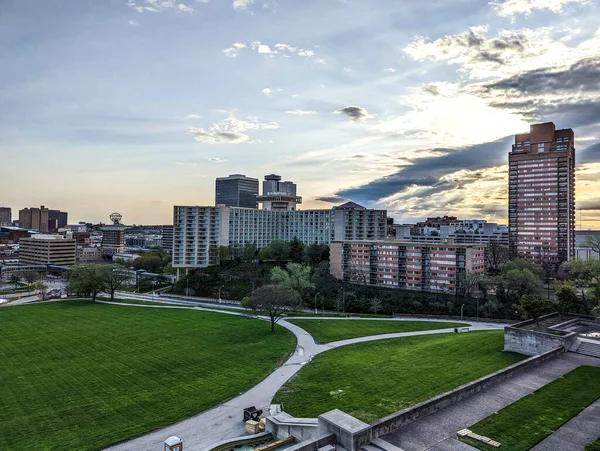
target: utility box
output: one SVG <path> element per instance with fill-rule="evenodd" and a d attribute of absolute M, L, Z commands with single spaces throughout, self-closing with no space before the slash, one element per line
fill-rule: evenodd
<path fill-rule="evenodd" d="M 183 451 L 183 443 L 181 439 L 176 436 L 172 436 L 168 438 L 165 441 L 164 451 Z"/>

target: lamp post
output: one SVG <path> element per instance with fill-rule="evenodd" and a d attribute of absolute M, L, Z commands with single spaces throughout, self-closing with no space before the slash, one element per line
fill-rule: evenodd
<path fill-rule="evenodd" d="M 317 297 L 320 293 L 321 292 L 317 292 L 315 295 L 315 300 L 314 304 L 315 314 L 317 314 L 318 313 L 317 308 Z"/>
<path fill-rule="evenodd" d="M 342 293 L 343 309 L 343 313 L 345 313 L 345 289 L 342 285 Z"/>
<path fill-rule="evenodd" d="M 465 304 L 463 303 L 461 306 L 461 322 L 463 319 L 463 313 Z"/>
<path fill-rule="evenodd" d="M 218 301 L 220 305 L 221 303 L 221 289 L 225 286 L 223 285 L 222 284 L 219 288 Z"/>
<path fill-rule="evenodd" d="M 479 298 L 477 298 L 477 322 L 479 322 Z"/>

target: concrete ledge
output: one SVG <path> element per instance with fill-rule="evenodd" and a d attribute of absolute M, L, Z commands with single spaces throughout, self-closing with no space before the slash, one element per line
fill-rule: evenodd
<path fill-rule="evenodd" d="M 336 438 L 335 434 L 327 434 L 316 438 L 311 440 L 307 440 L 290 447 L 286 448 L 286 451 L 316 451 L 320 448 L 324 446 L 332 444 L 336 444 Z"/>
<path fill-rule="evenodd" d="M 421 418 L 438 411 L 463 399 L 471 396 L 484 390 L 489 387 L 512 377 L 524 371 L 534 367 L 565 352 L 564 347 L 560 347 L 540 355 L 532 357 L 503 369 L 484 377 L 406 409 L 402 410 L 377 421 L 371 424 L 369 440 L 386 435 L 396 430 Z"/>
<path fill-rule="evenodd" d="M 272 432 L 277 438 L 282 439 L 291 436 L 293 436 L 302 441 L 315 439 L 319 436 L 318 421 L 316 418 L 295 418 L 284 412 L 282 412 L 274 416 L 268 417 L 266 420 L 266 429 Z"/>
<path fill-rule="evenodd" d="M 319 416 L 318 421 L 320 435 L 335 434 L 337 438 L 337 443 L 348 451 L 357 451 L 362 447 L 368 444 L 371 440 L 371 436 L 370 432 L 371 426 L 352 416 L 338 409 L 335 409 Z"/>

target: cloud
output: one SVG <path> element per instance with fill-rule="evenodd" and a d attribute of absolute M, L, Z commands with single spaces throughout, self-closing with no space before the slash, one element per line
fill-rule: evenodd
<path fill-rule="evenodd" d="M 224 49 L 222 51 L 226 56 L 234 58 L 237 57 L 240 51 L 241 50 L 247 47 L 245 43 L 239 42 L 237 43 L 233 43 L 232 47 Z"/>
<path fill-rule="evenodd" d="M 310 57 L 315 55 L 315 52 L 311 50 L 302 50 L 298 52 L 298 56 L 305 57 Z"/>
<path fill-rule="evenodd" d="M 192 113 L 187 115 L 182 118 L 184 120 L 189 120 L 200 119 L 203 117 L 196 113 Z"/>
<path fill-rule="evenodd" d="M 505 17 L 511 17 L 520 14 L 529 15 L 532 11 L 546 9 L 558 13 L 563 12 L 566 6 L 570 4 L 577 4 L 581 5 L 590 3 L 590 0 L 494 0 L 489 3 L 497 13 L 499 15 Z"/>
<path fill-rule="evenodd" d="M 195 10 L 191 7 L 181 3 L 177 5 L 178 9 L 183 12 L 187 12 L 190 13 L 194 11 Z"/>
<path fill-rule="evenodd" d="M 313 110 L 289 110 L 285 112 L 286 114 L 299 115 L 313 115 L 317 114 L 317 112 Z"/>
<path fill-rule="evenodd" d="M 129 19 L 128 24 L 135 27 L 137 27 L 141 24 L 136 20 L 130 20 Z"/>
<path fill-rule="evenodd" d="M 254 4 L 254 0 L 234 0 L 232 5 L 234 10 L 239 11 L 247 9 L 249 7 Z"/>
<path fill-rule="evenodd" d="M 255 41 L 251 44 L 253 50 L 260 54 L 270 55 L 279 53 L 275 50 L 272 50 L 269 45 L 261 43 L 260 41 Z"/>
<path fill-rule="evenodd" d="M 348 198 L 367 203 L 378 202 L 391 196 L 414 195 L 421 199 L 456 188 L 481 177 L 479 171 L 507 164 L 512 137 L 486 143 L 459 148 L 442 148 L 426 149 L 425 154 L 431 154 L 429 156 L 408 161 L 401 155 L 397 156 L 399 170 L 392 174 L 373 181 L 358 187 L 339 190 L 336 195 L 344 198 Z M 418 149 L 417 154 L 424 151 Z"/>
<path fill-rule="evenodd" d="M 344 72 L 348 73 L 352 72 L 352 69 L 347 67 L 344 67 L 343 70 Z"/>
<path fill-rule="evenodd" d="M 172 9 L 178 11 L 190 13 L 194 11 L 192 7 L 183 3 L 178 3 L 174 0 L 130 0 L 125 4 L 139 13 L 148 12 L 160 12 Z"/>
<path fill-rule="evenodd" d="M 191 162 L 175 162 L 176 165 L 187 166 L 197 166 L 197 163 Z"/>
<path fill-rule="evenodd" d="M 395 73 L 396 71 L 396 69 L 394 68 L 390 68 L 392 67 L 384 69 L 384 71 L 392 73 Z"/>
<path fill-rule="evenodd" d="M 238 118 L 231 114 L 229 118 L 213 124 L 206 130 L 203 128 L 190 128 L 188 134 L 194 137 L 197 141 L 209 144 L 233 144 L 249 142 L 250 138 L 246 132 L 249 131 L 260 131 L 278 129 L 279 125 L 275 122 L 262 123 L 255 117 L 249 117 L 244 120 Z"/>
<path fill-rule="evenodd" d="M 334 111 L 339 114 L 344 114 L 350 117 L 354 121 L 360 121 L 372 117 L 365 108 L 358 106 L 349 106 Z"/>
<path fill-rule="evenodd" d="M 293 53 L 297 52 L 298 49 L 287 44 L 286 44 L 279 43 L 274 46 L 277 50 L 281 51 L 285 51 Z"/>
<path fill-rule="evenodd" d="M 211 158 L 206 159 L 211 162 L 218 163 L 220 164 L 228 161 L 227 159 L 223 159 L 215 157 Z"/>
<path fill-rule="evenodd" d="M 268 87 L 263 89 L 262 90 L 261 92 L 267 96 L 269 96 L 273 91 L 269 88 Z"/>

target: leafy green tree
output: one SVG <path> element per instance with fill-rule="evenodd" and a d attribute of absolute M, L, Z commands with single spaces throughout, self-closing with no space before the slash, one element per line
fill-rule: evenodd
<path fill-rule="evenodd" d="M 538 279 L 543 280 L 544 276 L 544 270 L 539 266 L 535 264 L 530 260 L 521 258 L 512 260 L 505 264 L 502 268 L 502 274 L 506 274 L 511 271 L 516 270 L 528 270 L 538 278 Z"/>
<path fill-rule="evenodd" d="M 536 324 L 539 329 L 539 318 L 543 315 L 548 312 L 549 308 L 548 302 L 541 299 L 539 296 L 526 294 L 522 296 L 520 304 L 523 309 L 527 312 L 536 323 Z"/>
<path fill-rule="evenodd" d="M 102 265 L 95 265 L 91 264 L 76 266 L 69 274 L 68 284 L 69 286 L 69 291 L 77 295 L 89 297 L 94 303 L 98 294 L 106 290 L 106 279 L 104 273 L 104 269 Z"/>
<path fill-rule="evenodd" d="M 305 259 L 306 263 L 310 266 L 315 267 L 321 263 L 325 262 L 329 262 L 329 246 L 325 244 L 313 244 L 305 247 Z"/>
<path fill-rule="evenodd" d="M 315 267 L 312 278 L 313 283 L 316 291 L 320 292 L 322 296 L 333 295 L 337 293 L 339 284 L 337 280 L 330 272 L 330 267 L 329 262 L 321 262 Z"/>
<path fill-rule="evenodd" d="M 41 296 L 42 300 L 46 299 L 45 298 L 46 290 L 49 287 L 40 280 L 37 280 L 36 282 L 31 285 L 31 287 L 35 293 Z"/>
<path fill-rule="evenodd" d="M 118 265 L 112 265 L 108 266 L 101 267 L 101 273 L 104 280 L 105 291 L 109 292 L 111 301 L 114 301 L 114 297 L 115 291 L 125 284 L 132 277 L 130 273 L 124 270 Z"/>
<path fill-rule="evenodd" d="M 231 252 L 229 247 L 225 246 L 219 246 L 218 249 L 218 259 L 219 263 L 220 263 L 231 260 Z"/>
<path fill-rule="evenodd" d="M 290 242 L 289 249 L 289 260 L 295 263 L 302 263 L 304 256 L 304 244 L 297 237 L 293 237 L 295 238 Z"/>
<path fill-rule="evenodd" d="M 271 324 L 271 332 L 275 332 L 275 324 L 289 311 L 295 311 L 300 305 L 300 297 L 296 291 L 288 287 L 281 285 L 264 285 L 255 290 L 251 298 L 253 310 L 264 311 L 269 317 Z"/>
<path fill-rule="evenodd" d="M 257 248 L 255 244 L 251 243 L 245 243 L 242 250 L 242 259 L 245 261 L 250 262 L 254 260 L 257 254 Z"/>
<path fill-rule="evenodd" d="M 133 261 L 133 268 L 136 270 L 142 269 L 143 270 L 154 273 L 161 273 L 163 266 L 163 259 L 159 254 L 151 252 L 143 255 Z"/>
<path fill-rule="evenodd" d="M 290 243 L 283 240 L 273 240 L 269 246 L 271 254 L 271 259 L 277 261 L 289 261 Z"/>
<path fill-rule="evenodd" d="M 243 308 L 249 309 L 253 309 L 254 307 L 254 305 L 251 297 L 246 296 L 241 300 L 240 305 Z"/>
<path fill-rule="evenodd" d="M 169 262 L 163 269 L 163 274 L 171 275 L 175 275 L 176 273 L 176 269 L 173 268 L 172 263 L 173 262 Z"/>
<path fill-rule="evenodd" d="M 579 299 L 575 291 L 572 286 L 564 284 L 560 286 L 556 292 L 557 306 L 558 313 L 560 314 L 561 318 L 569 313 L 574 313 L 578 309 Z"/>
<path fill-rule="evenodd" d="M 279 267 L 274 267 L 271 272 L 271 280 L 276 284 L 296 291 L 302 299 L 306 299 L 309 290 L 314 289 L 314 284 L 311 280 L 311 267 L 297 263 L 288 263 L 284 269 Z"/>
<path fill-rule="evenodd" d="M 503 272 L 502 276 L 497 281 L 497 296 L 500 301 L 505 304 L 518 304 L 523 295 L 527 295 L 540 296 L 543 288 L 541 279 L 526 268 L 524 269 L 513 269 Z"/>

